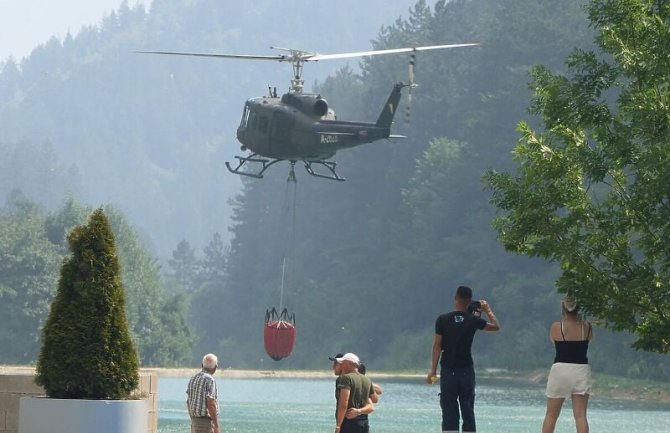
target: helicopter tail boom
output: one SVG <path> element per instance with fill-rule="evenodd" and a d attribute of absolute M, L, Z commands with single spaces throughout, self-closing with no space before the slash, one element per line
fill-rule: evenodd
<path fill-rule="evenodd" d="M 394 85 L 393 89 L 386 102 L 376 122 L 376 126 L 384 128 L 390 128 L 395 114 L 397 110 L 401 94 L 401 89 L 406 86 L 402 83 L 398 83 Z"/>

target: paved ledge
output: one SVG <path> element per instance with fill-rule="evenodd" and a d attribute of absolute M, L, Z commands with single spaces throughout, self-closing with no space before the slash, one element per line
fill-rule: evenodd
<path fill-rule="evenodd" d="M 0 433 L 18 433 L 19 405 L 21 397 L 43 396 L 45 393 L 43 388 L 34 383 L 35 368 L 30 366 L 0 366 Z M 150 371 L 140 370 L 140 382 L 137 392 L 149 401 L 149 407 L 147 433 L 156 433 L 158 426 L 158 376 Z"/>

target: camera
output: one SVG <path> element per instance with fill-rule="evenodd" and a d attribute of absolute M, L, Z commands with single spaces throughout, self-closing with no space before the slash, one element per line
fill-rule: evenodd
<path fill-rule="evenodd" d="M 481 315 L 482 308 L 481 306 L 481 302 L 478 300 L 474 301 L 471 301 L 467 308 L 467 312 L 470 314 L 477 315 Z"/>

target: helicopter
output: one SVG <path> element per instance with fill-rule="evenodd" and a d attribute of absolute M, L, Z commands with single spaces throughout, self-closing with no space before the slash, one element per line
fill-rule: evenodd
<path fill-rule="evenodd" d="M 285 53 L 274 55 L 225 54 L 169 51 L 135 51 L 140 53 L 252 60 L 266 60 L 290 63 L 293 70 L 293 78 L 288 92 L 278 97 L 276 88 L 268 88 L 268 95 L 247 100 L 244 107 L 242 117 L 236 133 L 242 151 L 251 151 L 247 156 L 234 156 L 238 161 L 235 167 L 226 161 L 227 170 L 235 174 L 257 178 L 262 178 L 265 171 L 277 162 L 290 161 L 289 180 L 295 181 L 294 167 L 297 161 L 302 161 L 308 174 L 316 177 L 339 181 L 346 180 L 336 172 L 336 161 L 329 160 L 340 150 L 383 139 L 400 139 L 406 137 L 390 133 L 403 88 L 407 88 L 411 102 L 411 91 L 415 87 L 413 70 L 416 52 L 430 50 L 476 46 L 478 42 L 442 45 L 423 46 L 331 54 L 321 54 L 296 49 L 269 47 Z M 304 93 L 303 67 L 306 62 L 402 53 L 411 52 L 408 83 L 395 83 L 375 123 L 337 120 L 335 112 L 320 94 Z M 324 168 L 331 174 L 324 174 L 315 170 L 315 166 Z M 253 163 L 258 164 L 255 170 L 249 168 Z"/>

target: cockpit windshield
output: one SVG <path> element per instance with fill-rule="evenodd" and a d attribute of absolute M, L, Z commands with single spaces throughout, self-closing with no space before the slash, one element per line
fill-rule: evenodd
<path fill-rule="evenodd" d="M 248 103 L 246 103 L 245 106 L 241 120 L 240 127 L 241 128 L 246 129 L 249 119 L 250 112 Z"/>

